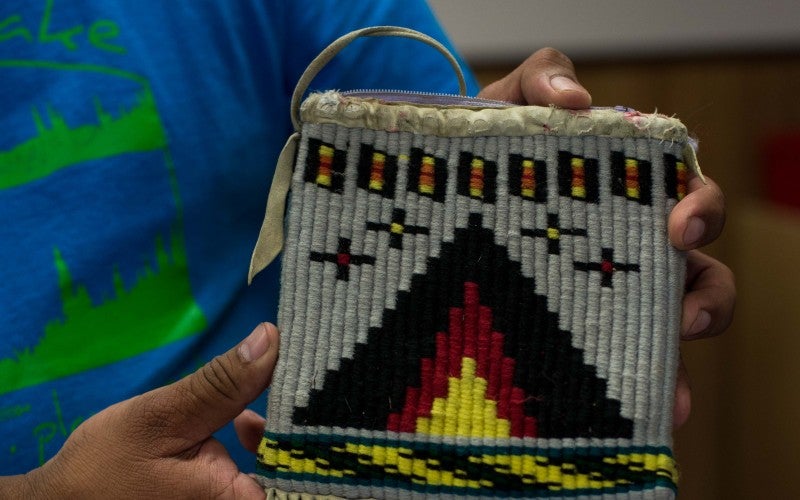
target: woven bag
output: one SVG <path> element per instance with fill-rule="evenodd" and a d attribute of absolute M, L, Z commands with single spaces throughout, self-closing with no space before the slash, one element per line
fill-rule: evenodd
<path fill-rule="evenodd" d="M 266 430 L 258 452 L 258 478 L 272 498 L 403 498 L 429 496 L 486 497 L 674 498 L 678 473 L 670 445 L 685 256 L 668 244 L 667 220 L 670 210 L 687 192 L 687 176 L 697 163 L 684 126 L 676 119 L 619 108 L 576 111 L 449 96 L 393 92 L 322 92 L 300 99 L 318 70 L 349 42 L 360 36 L 394 35 L 420 39 L 446 54 L 445 48 L 427 36 L 403 28 L 375 27 L 354 32 L 336 41 L 312 63 L 295 91 L 291 112 L 296 129 L 280 159 L 250 271 L 252 277 L 283 247 L 284 203 L 289 186 L 292 194 L 287 214 L 278 325 L 281 330 L 281 350 L 268 402 Z"/>

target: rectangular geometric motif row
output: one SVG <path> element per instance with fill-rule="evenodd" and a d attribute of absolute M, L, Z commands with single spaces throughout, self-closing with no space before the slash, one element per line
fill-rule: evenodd
<path fill-rule="evenodd" d="M 448 173 L 447 160 L 428 153 L 419 148 L 411 148 L 408 155 L 391 155 L 368 144 L 360 144 L 357 187 L 394 199 L 399 161 L 406 161 L 408 174 L 407 190 L 431 198 L 435 201 L 444 201 Z M 565 151 L 559 151 L 557 164 L 559 195 L 590 203 L 597 203 L 599 195 L 599 159 L 588 158 Z M 611 151 L 611 193 L 648 206 L 652 203 L 652 165 L 650 161 L 628 157 L 622 151 Z M 313 183 L 337 193 L 343 193 L 347 152 L 315 138 L 309 138 L 304 181 Z M 463 151 L 459 156 L 456 184 L 457 193 L 492 204 L 496 200 L 497 162 Z M 547 202 L 546 161 L 513 153 L 508 155 L 508 193 L 525 199 L 540 202 Z M 688 166 L 672 154 L 663 153 L 667 197 L 680 200 L 687 194 Z"/>

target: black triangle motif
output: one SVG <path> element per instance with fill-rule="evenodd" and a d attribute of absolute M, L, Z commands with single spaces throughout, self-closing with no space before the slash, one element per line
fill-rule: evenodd
<path fill-rule="evenodd" d="M 548 438 L 584 437 L 613 438 L 631 438 L 633 431 L 633 421 L 620 415 L 620 402 L 606 396 L 606 381 L 597 375 L 595 367 L 584 363 L 582 351 L 572 345 L 570 332 L 559 329 L 558 314 L 547 311 L 547 298 L 535 293 L 534 279 L 523 277 L 520 264 L 509 259 L 506 248 L 495 244 L 493 232 L 482 227 L 480 216 L 472 213 L 468 229 L 456 229 L 454 241 L 442 243 L 439 258 L 429 258 L 426 274 L 412 276 L 410 291 L 398 291 L 395 309 L 384 309 L 382 325 L 369 331 L 366 343 L 355 345 L 353 358 L 342 358 L 338 370 L 327 370 L 322 388 L 311 390 L 307 406 L 294 408 L 293 423 L 303 426 L 313 425 L 386 431 L 390 415 L 401 412 L 407 389 L 421 387 L 421 360 L 434 358 L 437 332 L 447 332 L 449 310 L 454 307 L 463 307 L 465 282 L 477 283 L 481 290 L 481 304 L 492 309 L 492 330 L 504 334 L 503 355 L 514 360 L 513 385 L 523 389 L 526 396 L 523 407 L 525 416 L 536 419 L 537 437 Z"/>

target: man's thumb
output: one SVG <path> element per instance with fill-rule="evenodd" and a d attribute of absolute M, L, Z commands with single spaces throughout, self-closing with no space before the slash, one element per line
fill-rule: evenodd
<path fill-rule="evenodd" d="M 256 327 L 250 335 L 231 350 L 216 357 L 194 373 L 173 384 L 154 391 L 148 403 L 162 406 L 155 411 L 169 422 L 161 422 L 161 430 L 172 435 L 162 437 L 174 438 L 186 445 L 190 446 L 206 439 L 238 415 L 269 386 L 277 358 L 279 336 L 275 325 L 263 323 Z"/>

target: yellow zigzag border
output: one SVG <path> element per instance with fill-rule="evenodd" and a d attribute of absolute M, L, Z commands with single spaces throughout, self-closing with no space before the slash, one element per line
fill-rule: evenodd
<path fill-rule="evenodd" d="M 475 453 L 463 458 L 469 463 L 486 466 L 500 476 L 518 480 L 525 486 L 544 488 L 554 491 L 568 490 L 603 490 L 621 487 L 652 486 L 655 481 L 674 487 L 679 479 L 675 460 L 667 453 L 643 452 L 617 453 L 610 449 L 608 456 L 594 457 L 598 464 L 605 464 L 618 473 L 605 475 L 600 471 L 582 472 L 580 466 L 565 458 L 536 455 L 497 453 Z M 413 484 L 435 487 L 439 486 L 472 489 L 503 487 L 485 478 L 468 478 L 467 471 L 447 468 L 437 459 L 419 457 L 420 453 L 408 447 L 345 442 L 343 446 L 334 444 L 322 445 L 329 456 L 352 461 L 356 459 L 356 464 L 383 470 L 387 475 L 406 479 Z M 297 446 L 288 447 L 272 439 L 263 438 L 258 453 L 261 467 L 283 473 L 358 479 L 359 473 L 351 468 L 335 466 L 328 460 Z M 638 476 L 642 481 L 635 481 Z"/>

